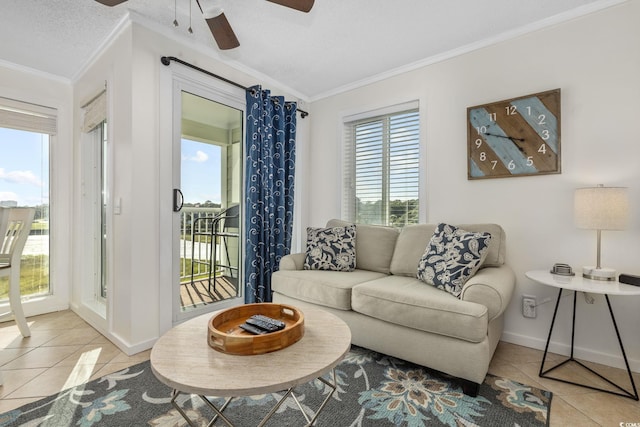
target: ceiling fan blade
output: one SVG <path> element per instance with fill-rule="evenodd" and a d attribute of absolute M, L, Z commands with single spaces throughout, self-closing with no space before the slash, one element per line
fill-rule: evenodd
<path fill-rule="evenodd" d="M 112 7 L 124 2 L 128 0 L 95 0 L 98 2 L 104 5 Z"/>
<path fill-rule="evenodd" d="M 298 10 L 306 13 L 310 11 L 314 4 L 314 0 L 267 0 L 280 5 Z"/>
<path fill-rule="evenodd" d="M 223 13 L 211 18 L 206 18 L 206 21 L 215 40 L 218 46 L 222 50 L 226 50 L 238 47 L 240 44 L 224 13 Z"/>

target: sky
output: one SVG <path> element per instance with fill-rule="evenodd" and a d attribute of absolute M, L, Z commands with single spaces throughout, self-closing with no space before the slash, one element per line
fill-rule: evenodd
<path fill-rule="evenodd" d="M 15 201 L 18 206 L 34 206 L 49 203 L 48 189 L 49 185 L 49 169 L 48 136 L 35 133 L 4 128 L 0 128 L 0 202 Z M 181 179 L 181 189 L 185 197 L 185 203 L 202 203 L 209 200 L 215 203 L 221 203 L 221 148 L 217 146 L 188 140 L 182 140 Z"/>
<path fill-rule="evenodd" d="M 185 199 L 185 203 L 202 203 L 209 200 L 215 203 L 221 203 L 221 147 L 215 145 L 197 142 L 183 139 L 181 149 L 182 160 L 181 163 L 181 190 Z"/>
<path fill-rule="evenodd" d="M 7 201 L 16 201 L 18 206 L 34 206 L 49 203 L 48 189 L 49 185 L 49 161 L 48 136 L 36 133 L 4 128 L 0 128 L 0 202 Z"/>

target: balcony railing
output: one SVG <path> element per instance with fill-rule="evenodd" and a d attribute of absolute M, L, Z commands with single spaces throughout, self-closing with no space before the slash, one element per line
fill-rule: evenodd
<path fill-rule="evenodd" d="M 180 237 L 180 282 L 184 283 L 192 281 L 192 272 L 191 267 L 192 259 L 199 261 L 209 261 L 211 254 L 210 237 L 204 236 L 196 236 L 195 242 L 192 243 L 192 232 L 208 234 L 210 230 L 211 221 L 194 221 L 198 218 L 213 217 L 220 213 L 221 208 L 194 207 L 184 207 L 181 212 Z M 33 273 L 29 273 L 21 282 L 21 292 L 24 297 L 49 293 L 48 280 L 49 235 L 40 231 L 30 235 L 25 246 L 22 265 L 25 274 L 33 269 Z M 193 267 L 194 278 L 201 279 L 208 275 L 209 269 L 207 262 L 194 262 Z M 8 289 L 3 289 L 4 282 L 0 286 L 0 299 L 7 298 Z M 216 242 L 217 246 L 216 254 L 218 259 L 223 253 L 220 249 L 220 242 Z M 192 230 L 195 222 L 197 230 Z"/>
<path fill-rule="evenodd" d="M 192 278 L 192 260 L 197 260 L 193 264 L 193 273 L 194 277 L 200 277 L 208 274 L 209 270 L 207 264 L 199 261 L 206 261 L 210 259 L 211 255 L 210 237 L 197 235 L 192 243 L 192 236 L 194 232 L 197 234 L 207 234 L 212 230 L 208 229 L 211 223 L 210 221 L 196 221 L 197 218 L 213 217 L 219 214 L 221 210 L 220 208 L 189 207 L 185 207 L 181 210 L 180 243 L 180 282 L 190 282 Z M 219 249 L 216 253 L 220 253 Z"/>

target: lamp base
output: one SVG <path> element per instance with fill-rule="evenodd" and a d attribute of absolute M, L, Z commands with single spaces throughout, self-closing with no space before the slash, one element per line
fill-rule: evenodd
<path fill-rule="evenodd" d="M 608 281 L 616 281 L 616 270 L 609 268 L 598 268 L 591 266 L 583 267 L 583 277 L 589 279 L 593 280 Z"/>

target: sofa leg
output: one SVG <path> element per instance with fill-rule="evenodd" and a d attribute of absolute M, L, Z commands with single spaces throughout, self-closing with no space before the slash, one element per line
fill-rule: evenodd
<path fill-rule="evenodd" d="M 477 397 L 479 391 L 480 385 L 471 381 L 463 379 L 461 379 L 462 385 L 463 393 L 471 397 Z"/>

